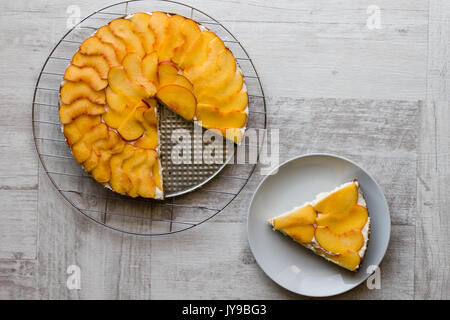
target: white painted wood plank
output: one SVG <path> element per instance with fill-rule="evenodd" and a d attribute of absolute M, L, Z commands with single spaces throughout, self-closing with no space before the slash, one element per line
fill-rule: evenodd
<path fill-rule="evenodd" d="M 449 276 L 450 254 L 450 221 L 448 210 L 450 203 L 449 194 L 450 190 L 448 182 L 450 178 L 450 112 L 449 103 L 450 99 L 449 76 L 448 70 L 450 59 L 449 52 L 450 38 L 450 3 L 446 1 L 431 1 L 430 6 L 427 99 L 421 110 L 420 143 L 418 153 L 417 189 L 416 246 L 415 271 L 415 299 L 450 299 L 450 280 Z"/>
<path fill-rule="evenodd" d="M 37 233 L 37 214 L 36 210 L 37 204 L 37 197 L 36 190 L 13 190 L 4 189 L 0 191 L 0 259 L 10 259 L 14 260 L 21 259 L 36 259 Z"/>
<path fill-rule="evenodd" d="M 37 274 L 36 261 L 24 260 L 0 260 L 0 299 L 4 300 L 38 299 Z"/>

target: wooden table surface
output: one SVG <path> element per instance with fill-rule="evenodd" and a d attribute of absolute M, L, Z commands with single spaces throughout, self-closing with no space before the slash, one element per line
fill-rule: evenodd
<path fill-rule="evenodd" d="M 365 284 L 335 298 L 358 299 L 450 299 L 450 180 L 449 37 L 450 0 L 425 0 L 329 1 L 325 0 L 279 1 L 233 1 L 203 0 L 186 2 L 218 19 L 240 40 L 254 61 L 267 97 L 268 128 L 280 128 L 280 161 L 309 152 L 330 152 L 345 156 L 359 163 L 371 173 L 383 188 L 391 210 L 392 232 L 388 252 L 381 266 L 381 290 L 369 290 Z M 55 191 L 39 164 L 32 137 L 31 118 L 33 90 L 40 70 L 50 51 L 67 30 L 68 7 L 75 1 L 37 0 L 9 0 L 0 2 L 0 97 L 2 114 L 0 125 L 0 298 L 53 299 L 210 298 L 269 299 L 302 299 L 273 283 L 256 264 L 248 245 L 246 231 L 246 216 L 250 198 L 262 176 L 257 171 L 240 194 L 227 209 L 208 222 L 179 234 L 148 239 L 119 234 L 93 223 L 71 208 Z M 66 287 L 67 267 L 75 264 L 81 267 L 81 290 L 70 290 Z M 113 2 L 79 0 L 82 17 Z M 381 29 L 371 29 L 367 27 L 369 5 L 380 7 Z"/>

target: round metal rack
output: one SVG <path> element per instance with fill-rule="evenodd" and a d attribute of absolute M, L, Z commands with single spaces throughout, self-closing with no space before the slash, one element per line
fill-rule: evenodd
<path fill-rule="evenodd" d="M 252 145 L 249 139 L 244 141 L 237 147 L 228 143 L 223 145 L 222 162 L 208 164 L 195 162 L 196 157 L 201 156 L 205 145 L 203 134 L 204 130 L 199 130 L 191 123 L 185 121 L 165 108 L 161 108 L 161 160 L 164 171 L 164 187 L 168 197 L 164 201 L 123 196 L 106 188 L 91 178 L 73 158 L 62 133 L 58 112 L 59 102 L 59 89 L 64 72 L 73 55 L 78 49 L 82 41 L 111 20 L 137 12 L 163 11 L 172 14 L 178 14 L 193 19 L 218 35 L 233 53 L 244 76 L 249 96 L 247 130 L 255 129 L 266 130 L 266 101 L 259 77 L 251 59 L 242 45 L 221 23 L 205 13 L 193 7 L 173 1 L 159 0 L 133 0 L 114 4 L 94 12 L 82 20 L 65 34 L 51 52 L 44 64 L 37 80 L 33 99 L 32 122 L 35 145 L 43 168 L 56 190 L 78 211 L 90 219 L 106 227 L 120 232 L 144 236 L 170 234 L 189 229 L 206 221 L 225 209 L 242 190 L 255 170 L 256 164 L 233 164 L 239 149 L 259 153 L 259 147 L 265 135 L 255 134 L 259 141 Z M 174 128 L 183 128 L 194 135 L 194 151 L 192 164 L 173 164 L 170 159 L 173 143 L 170 134 Z"/>

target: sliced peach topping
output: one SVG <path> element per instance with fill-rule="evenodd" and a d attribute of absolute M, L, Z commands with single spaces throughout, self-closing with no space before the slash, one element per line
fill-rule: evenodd
<path fill-rule="evenodd" d="M 123 18 L 119 18 L 114 20 L 110 22 L 109 26 L 114 35 L 122 39 L 124 42 L 128 53 L 137 53 L 140 57 L 144 57 L 145 53 L 142 43 L 138 35 L 134 32 L 135 28 L 131 21 Z"/>
<path fill-rule="evenodd" d="M 99 55 L 103 56 L 111 67 L 120 65 L 120 59 L 117 55 L 115 49 L 109 43 L 105 43 L 95 36 L 93 36 L 88 38 L 81 44 L 80 49 L 80 53 L 87 55 Z"/>
<path fill-rule="evenodd" d="M 352 183 L 347 186 L 331 194 L 314 205 L 314 209 L 318 212 L 324 214 L 328 214 L 332 215 L 336 218 L 346 217 L 348 212 L 351 207 L 357 204 L 358 198 L 358 189 L 355 183 Z"/>
<path fill-rule="evenodd" d="M 111 31 L 111 29 L 108 24 L 98 29 L 95 35 L 103 42 L 111 45 L 116 53 L 117 59 L 121 62 L 127 53 L 127 49 L 125 43 Z M 114 66 L 116 65 L 111 65 Z"/>
<path fill-rule="evenodd" d="M 65 124 L 71 123 L 74 119 L 82 115 L 96 115 L 103 114 L 105 111 L 104 105 L 96 104 L 92 103 L 87 99 L 80 99 L 68 105 L 62 104 L 59 111 L 61 122 Z"/>
<path fill-rule="evenodd" d="M 125 147 L 125 143 L 115 131 L 108 130 L 108 136 L 104 139 L 98 140 L 92 144 L 92 151 L 90 156 L 83 164 L 86 170 L 91 173 L 96 180 L 102 183 L 105 183 L 109 181 L 111 177 L 110 159 L 113 154 L 121 153 Z"/>
<path fill-rule="evenodd" d="M 178 64 L 180 63 L 186 53 L 197 39 L 197 38 L 201 36 L 201 31 L 198 25 L 193 20 L 189 19 L 185 19 L 181 27 L 181 33 L 183 38 L 183 42 L 182 46 L 176 48 L 173 56 L 172 61 Z"/>
<path fill-rule="evenodd" d="M 74 144 L 72 146 L 72 152 L 74 157 L 77 162 L 82 163 L 87 160 L 90 156 L 92 151 L 92 145 L 95 141 L 106 138 L 108 134 L 108 130 L 105 124 L 101 123 L 97 126 L 92 128 L 84 134 L 82 138 Z"/>
<path fill-rule="evenodd" d="M 360 230 L 353 229 L 345 233 L 341 234 L 336 234 L 331 231 L 329 227 L 325 226 L 317 226 L 315 233 L 315 237 L 318 243 L 326 250 L 333 253 L 342 253 L 348 250 L 358 251 L 362 247 L 364 243 L 364 238 Z"/>
<path fill-rule="evenodd" d="M 187 120 L 193 120 L 196 113 L 196 107 L 197 103 L 195 97 L 192 92 L 185 88 L 181 86 L 175 85 L 168 85 L 158 89 L 157 96 L 159 100 L 172 110 L 180 115 Z"/>
<path fill-rule="evenodd" d="M 179 15 L 170 16 L 166 31 L 166 35 L 158 51 L 159 61 L 170 61 L 174 54 L 176 49 L 183 45 L 184 41 L 183 36 L 181 32 L 181 27 L 184 22 L 185 18 Z"/>
<path fill-rule="evenodd" d="M 152 169 L 153 165 L 157 158 L 156 152 L 154 150 L 136 149 L 134 152 L 133 156 L 129 158 L 124 161 L 122 166 L 123 172 L 127 175 L 131 182 L 131 188 L 126 192 L 132 197 L 136 197 L 140 195 L 147 197 L 154 197 L 155 188 L 155 184 L 152 178 Z M 144 179 L 145 176 L 148 179 Z"/>
<path fill-rule="evenodd" d="M 123 67 L 125 68 L 128 78 L 132 81 L 138 84 L 143 87 L 149 96 L 154 96 L 156 93 L 156 84 L 151 81 L 144 76 L 141 65 L 142 65 L 142 59 L 136 54 L 133 53 L 126 56 L 123 61 Z"/>
<path fill-rule="evenodd" d="M 176 65 L 169 61 L 159 62 L 158 72 L 160 88 L 169 84 L 173 84 L 174 81 L 178 74 L 178 69 Z"/>
<path fill-rule="evenodd" d="M 208 57 L 208 43 L 216 37 L 214 33 L 206 30 L 201 31 L 201 36 L 197 38 L 191 47 L 182 58 L 179 64 L 182 69 L 188 69 L 188 68 L 196 65 L 200 65 L 207 61 Z"/>
<path fill-rule="evenodd" d="M 155 161 L 155 162 L 152 169 L 152 173 L 153 179 L 157 187 L 161 190 L 162 190 L 162 181 L 160 171 L 159 161 Z"/>
<path fill-rule="evenodd" d="M 103 56 L 98 55 L 94 56 L 91 56 L 85 55 L 78 51 L 74 56 L 71 63 L 76 66 L 81 67 L 91 67 L 95 69 L 101 78 L 102 79 L 107 79 L 108 73 L 110 68 L 109 65 Z"/>
<path fill-rule="evenodd" d="M 186 77 L 192 82 L 194 82 L 198 79 L 208 79 L 214 75 L 220 68 L 219 61 L 221 53 L 222 55 L 227 50 L 223 42 L 216 35 L 213 39 L 208 42 L 207 47 L 207 58 L 205 62 L 201 64 L 195 64 L 185 68 L 183 72 Z"/>
<path fill-rule="evenodd" d="M 198 104 L 196 113 L 198 121 L 202 121 L 202 125 L 206 128 L 241 128 L 246 125 L 247 118 L 247 114 L 239 111 L 221 112 L 217 107 L 209 105 L 202 104 Z"/>
<path fill-rule="evenodd" d="M 281 230 L 281 231 L 289 236 L 298 242 L 303 243 L 307 243 L 311 242 L 314 236 L 314 232 L 315 230 L 313 225 L 294 225 L 279 230 Z"/>
<path fill-rule="evenodd" d="M 354 205 L 356 206 L 351 207 L 348 214 L 345 218 L 336 218 L 331 214 L 325 214 L 316 219 L 319 226 L 327 226 L 332 232 L 336 234 L 340 234 L 348 232 L 353 229 L 361 230 L 365 225 L 368 219 L 368 212 L 366 208 L 359 205 Z"/>
<path fill-rule="evenodd" d="M 100 104 L 106 104 L 106 99 L 104 90 L 100 91 L 96 91 L 91 88 L 88 84 L 81 82 L 72 82 L 68 81 L 61 87 L 60 94 L 61 100 L 63 104 L 70 104 L 79 99 L 85 98 L 93 103 Z"/>
<path fill-rule="evenodd" d="M 169 17 L 166 13 L 160 12 L 153 12 L 150 19 L 150 26 L 151 28 L 154 32 L 156 37 L 156 46 L 155 48 L 157 53 L 164 42 L 167 32 L 167 30 L 169 22 Z"/>
<path fill-rule="evenodd" d="M 335 262 L 339 265 L 351 271 L 355 271 L 358 267 L 361 262 L 361 259 L 358 253 L 352 250 L 346 250 L 345 252 L 331 255 L 331 254 L 324 252 L 321 253 L 327 258 Z"/>
<path fill-rule="evenodd" d="M 145 77 L 150 81 L 157 85 L 158 85 L 158 57 L 156 52 L 152 52 L 152 53 L 146 55 L 142 61 L 142 70 L 144 77 Z"/>
<path fill-rule="evenodd" d="M 288 214 L 272 219 L 271 220 L 274 229 L 281 229 L 286 228 L 291 226 L 300 225 L 314 224 L 316 219 L 316 213 L 311 205 L 309 205 L 299 208 Z"/>
<path fill-rule="evenodd" d="M 226 98 L 221 98 L 217 96 L 211 95 L 203 95 L 198 98 L 198 103 L 204 105 L 210 105 L 216 107 L 219 111 L 223 112 L 240 111 L 244 111 L 248 105 L 248 95 L 246 91 L 240 91 Z"/>
<path fill-rule="evenodd" d="M 122 67 L 113 67 L 110 71 L 108 77 L 109 86 L 113 89 L 112 90 L 119 94 L 127 96 L 133 96 L 140 99 L 150 97 L 150 96 L 145 87 L 137 83 L 130 80 L 124 68 Z"/>
<path fill-rule="evenodd" d="M 114 90 L 112 90 L 110 86 L 108 86 L 105 91 L 106 95 L 106 100 L 108 104 L 109 107 L 113 110 L 119 113 L 123 112 L 127 107 L 129 108 L 133 107 L 141 101 L 139 98 L 132 96 L 128 96 L 116 93 Z"/>
<path fill-rule="evenodd" d="M 64 79 L 70 81 L 77 82 L 81 81 L 87 83 L 93 90 L 98 91 L 104 89 L 108 85 L 108 81 L 101 78 L 95 69 L 90 67 L 83 67 L 81 68 L 74 65 L 70 65 L 66 70 L 64 75 Z"/>
<path fill-rule="evenodd" d="M 100 116 L 94 116 L 82 115 L 77 117 L 74 121 L 69 124 L 64 125 L 64 136 L 66 137 L 68 145 L 72 145 L 81 139 L 84 135 L 84 134 L 100 124 L 101 120 Z"/>
<path fill-rule="evenodd" d="M 154 31 L 150 27 L 150 22 L 151 16 L 146 13 L 136 13 L 131 17 L 131 21 L 135 27 L 136 32 L 140 35 L 144 49 L 147 54 L 153 52 L 156 40 Z"/>

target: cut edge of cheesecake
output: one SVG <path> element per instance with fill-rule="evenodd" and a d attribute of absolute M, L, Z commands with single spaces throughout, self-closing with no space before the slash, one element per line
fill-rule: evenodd
<path fill-rule="evenodd" d="M 357 179 L 343 184 L 328 192 L 322 192 L 316 195 L 315 199 L 310 202 L 306 202 L 301 205 L 272 218 L 268 219 L 267 221 L 274 231 L 279 231 L 284 235 L 289 237 L 296 242 L 309 249 L 319 256 L 350 271 L 357 271 L 361 265 L 365 256 L 370 236 L 370 214 L 364 196 L 363 192 Z M 362 229 L 360 230 L 364 239 L 363 245 L 361 247 L 357 252 L 360 259 L 359 264 L 353 269 L 348 268 L 336 260 L 331 257 L 340 255 L 326 250 L 317 242 L 314 235 L 311 241 L 307 242 L 298 241 L 281 229 L 276 229 L 274 221 L 279 218 L 288 216 L 308 206 L 313 206 L 330 195 L 352 184 L 355 184 L 357 188 L 358 194 L 357 204 L 365 208 L 369 214 L 366 222 Z M 321 216 L 321 212 L 317 212 L 317 217 Z M 314 223 L 313 225 L 315 229 L 318 225 Z"/>

